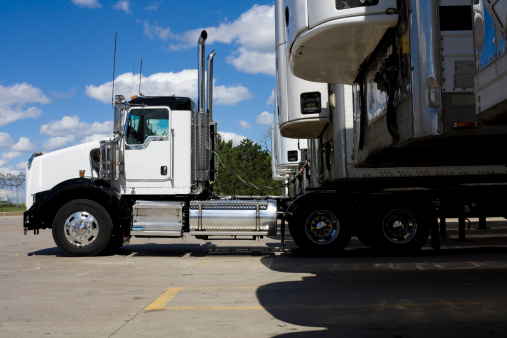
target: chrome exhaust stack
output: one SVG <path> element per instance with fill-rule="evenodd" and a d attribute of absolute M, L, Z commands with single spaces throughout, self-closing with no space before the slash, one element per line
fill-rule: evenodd
<path fill-rule="evenodd" d="M 205 112 L 205 84 L 204 80 L 205 76 L 205 41 L 207 38 L 207 33 L 204 29 L 199 37 L 198 44 L 198 105 L 199 113 Z"/>
<path fill-rule="evenodd" d="M 213 61 L 216 54 L 215 50 L 214 50 L 208 55 L 207 74 L 207 111 L 209 115 L 209 120 L 211 124 L 213 121 Z"/>
<path fill-rule="evenodd" d="M 195 114 L 193 136 L 192 154 L 193 170 L 193 181 L 199 184 L 194 193 L 199 194 L 203 191 L 204 186 L 209 180 L 210 153 L 209 148 L 210 139 L 209 126 L 209 114 L 206 113 L 205 106 L 206 101 L 205 68 L 205 41 L 207 38 L 207 33 L 204 29 L 199 37 L 198 44 L 198 112 Z"/>

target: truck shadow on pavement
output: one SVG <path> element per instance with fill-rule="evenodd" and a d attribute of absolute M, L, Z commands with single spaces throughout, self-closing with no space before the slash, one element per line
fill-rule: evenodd
<path fill-rule="evenodd" d="M 471 249 L 455 249 L 441 250 L 437 256 L 427 250 L 411 257 L 393 256 L 375 256 L 370 249 L 347 250 L 342 257 L 326 258 L 306 258 L 295 252 L 262 258 L 262 262 L 271 270 L 282 273 L 304 275 L 300 280 L 287 276 L 286 281 L 263 285 L 257 289 L 257 298 L 266 311 L 275 318 L 287 324 L 287 332 L 276 337 L 480 337 L 505 336 L 507 329 L 505 314 L 507 310 L 507 290 L 504 283 L 507 277 L 507 247 L 482 247 Z"/>

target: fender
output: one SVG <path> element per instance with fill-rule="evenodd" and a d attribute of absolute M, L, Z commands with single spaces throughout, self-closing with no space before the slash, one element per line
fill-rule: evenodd
<path fill-rule="evenodd" d="M 289 214 L 291 214 L 300 207 L 306 204 L 313 204 L 324 199 L 328 201 L 334 199 L 339 199 L 340 197 L 337 192 L 338 191 L 332 190 L 318 190 L 306 192 L 298 196 L 288 203 L 288 206 L 284 212 L 284 219 Z"/>
<path fill-rule="evenodd" d="M 60 183 L 48 191 L 41 192 L 36 194 L 34 203 L 30 209 L 24 213 L 24 231 L 51 228 L 54 217 L 59 208 L 69 201 L 76 198 L 83 198 L 93 200 L 101 204 L 109 213 L 115 223 L 121 219 L 121 204 L 119 199 L 110 188 L 109 184 L 101 180 L 97 180 L 86 178 L 74 178 Z"/>

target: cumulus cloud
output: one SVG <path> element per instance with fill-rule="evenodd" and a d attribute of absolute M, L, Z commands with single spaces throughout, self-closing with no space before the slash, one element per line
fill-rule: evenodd
<path fill-rule="evenodd" d="M 274 105 L 275 103 L 275 98 L 276 92 L 274 88 L 269 98 L 266 103 L 268 105 Z"/>
<path fill-rule="evenodd" d="M 1 156 L 3 160 L 9 161 L 13 159 L 21 156 L 23 154 L 20 152 L 3 152 Z"/>
<path fill-rule="evenodd" d="M 239 71 L 251 74 L 257 74 L 259 73 L 276 76 L 275 65 L 275 53 L 268 53 L 260 51 L 250 50 L 242 47 L 237 50 L 227 57 L 227 62 L 231 64 Z"/>
<path fill-rule="evenodd" d="M 40 131 L 42 135 L 50 136 L 51 137 L 42 143 L 43 149 L 52 150 L 64 147 L 73 142 L 80 143 L 96 140 L 110 136 L 113 128 L 113 121 L 87 123 L 87 122 L 80 121 L 79 117 L 74 115 L 75 116 L 65 116 L 60 120 L 52 121 L 41 126 Z"/>
<path fill-rule="evenodd" d="M 125 13 L 130 14 L 132 13 L 130 9 L 130 1 L 128 0 L 122 0 L 113 5 L 113 9 L 124 11 Z"/>
<path fill-rule="evenodd" d="M 197 100 L 197 70 L 184 70 L 177 73 L 157 73 L 142 79 L 142 91 L 145 95 L 154 96 L 175 95 L 189 97 L 195 101 Z M 220 86 L 214 86 L 214 104 L 232 106 L 243 100 L 251 99 L 253 96 L 247 88 L 239 85 L 230 87 L 222 85 Z M 102 102 L 110 104 L 111 100 L 112 82 L 108 82 L 97 86 L 93 85 L 86 86 L 85 93 L 89 96 Z M 139 79 L 139 74 L 126 73 L 119 76 L 115 79 L 115 94 L 122 94 L 128 97 L 137 93 L 132 93 L 132 81 Z"/>
<path fill-rule="evenodd" d="M 88 136 L 81 140 L 81 143 L 86 143 L 103 139 L 107 138 L 111 136 L 111 133 L 105 133 L 101 134 L 96 134 Z"/>
<path fill-rule="evenodd" d="M 40 116 L 41 112 L 39 108 L 32 106 L 27 108 L 26 106 L 34 103 L 45 104 L 50 102 L 50 100 L 40 89 L 36 88 L 29 84 L 25 83 L 19 83 L 6 87 L 0 85 L 0 96 L 3 98 L 0 101 L 0 126 L 2 126 L 16 121 L 21 119 L 30 118 L 36 119 Z"/>
<path fill-rule="evenodd" d="M 0 132 L 0 149 L 5 150 L 10 150 L 16 152 L 29 152 L 33 150 L 34 146 L 34 145 L 28 138 L 24 137 L 20 137 L 19 141 L 16 144 L 9 134 L 4 132 Z"/>
<path fill-rule="evenodd" d="M 71 142 L 74 141 L 74 136 L 70 135 L 62 137 L 59 136 L 57 137 L 52 137 L 42 143 L 43 148 L 49 150 L 53 150 L 65 147 L 66 146 Z"/>
<path fill-rule="evenodd" d="M 72 3 L 80 7 L 96 8 L 100 8 L 101 6 L 98 0 L 72 0 Z"/>
<path fill-rule="evenodd" d="M 26 167 L 27 161 L 23 161 L 18 163 L 15 165 L 16 170 L 23 171 L 27 168 Z"/>
<path fill-rule="evenodd" d="M 34 145 L 30 140 L 29 138 L 25 137 L 20 137 L 19 141 L 12 147 L 12 150 L 17 151 L 26 152 L 33 151 L 34 147 Z"/>
<path fill-rule="evenodd" d="M 251 128 L 252 125 L 247 121 L 243 120 L 241 120 L 240 122 L 239 120 L 239 125 L 240 125 L 242 129 L 246 130 Z"/>
<path fill-rule="evenodd" d="M 152 40 L 156 38 L 165 41 L 170 37 L 172 37 L 171 30 L 169 27 L 162 27 L 157 24 L 151 24 L 147 21 L 146 20 L 140 21 L 142 20 L 137 20 L 136 22 L 143 25 L 144 29 L 144 35 L 148 36 Z"/>
<path fill-rule="evenodd" d="M 208 27 L 204 28 L 208 33 L 207 44 L 220 43 L 236 45 L 237 49 L 231 53 L 227 58 L 227 62 L 233 65 L 238 71 L 250 73 L 260 73 L 274 76 L 276 72 L 275 67 L 275 54 L 274 50 L 275 38 L 275 33 L 274 6 L 262 5 L 255 5 L 250 9 L 244 13 L 235 21 L 223 23 L 216 27 Z M 196 40 L 203 28 L 201 28 L 174 35 L 174 42 L 170 44 L 170 49 L 175 50 L 195 48 Z"/>
<path fill-rule="evenodd" d="M 111 132 L 113 127 L 113 121 L 107 121 L 102 123 L 96 122 L 91 124 L 84 122 L 80 121 L 79 116 L 73 115 L 75 116 L 64 116 L 61 120 L 57 121 L 51 121 L 50 123 L 42 125 L 40 129 L 40 134 L 48 136 L 58 136 L 79 135 L 86 136 L 101 133 Z"/>
<path fill-rule="evenodd" d="M 13 140 L 8 133 L 2 132 L 0 132 L 0 149 L 9 149 L 12 145 L 14 141 Z"/>
<path fill-rule="evenodd" d="M 256 124 L 264 126 L 270 126 L 273 124 L 274 118 L 274 114 L 272 114 L 268 112 L 265 111 L 258 115 L 256 119 Z"/>
<path fill-rule="evenodd" d="M 233 146 L 238 146 L 244 138 L 245 140 L 246 138 L 247 137 L 230 132 L 219 132 L 221 138 L 227 142 L 231 140 L 232 140 L 233 144 Z"/>

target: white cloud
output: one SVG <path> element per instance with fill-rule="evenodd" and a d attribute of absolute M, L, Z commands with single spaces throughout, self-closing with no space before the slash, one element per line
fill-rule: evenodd
<path fill-rule="evenodd" d="M 70 135 L 68 136 L 60 137 L 62 136 L 52 137 L 42 143 L 43 148 L 49 150 L 53 150 L 65 147 L 70 142 L 74 141 L 74 136 Z"/>
<path fill-rule="evenodd" d="M 152 3 L 152 4 L 145 7 L 145 10 L 148 10 L 157 11 L 160 7 L 162 5 L 163 1 L 156 1 Z"/>
<path fill-rule="evenodd" d="M 72 0 L 72 3 L 80 7 L 96 8 L 100 8 L 101 6 L 98 0 Z"/>
<path fill-rule="evenodd" d="M 233 106 L 241 101 L 246 100 L 253 98 L 253 96 L 250 92 L 246 87 L 240 86 L 229 87 L 221 85 L 222 86 L 214 86 L 213 90 L 213 94 L 214 104 L 219 105 Z M 196 85 L 196 91 L 197 89 L 197 83 Z"/>
<path fill-rule="evenodd" d="M 24 161 L 17 163 L 15 166 L 16 169 L 20 171 L 25 171 L 26 167 L 27 161 Z"/>
<path fill-rule="evenodd" d="M 107 138 L 111 136 L 111 133 L 106 133 L 102 134 L 96 134 L 88 136 L 81 140 L 80 143 L 86 143 L 103 139 Z"/>
<path fill-rule="evenodd" d="M 233 146 L 238 146 L 244 138 L 245 140 L 246 138 L 247 137 L 230 132 L 219 132 L 219 133 L 223 140 L 227 141 L 232 140 L 233 144 Z"/>
<path fill-rule="evenodd" d="M 22 105 L 30 103 L 39 103 L 44 104 L 50 102 L 49 98 L 39 89 L 34 87 L 27 83 L 18 83 L 8 87 L 4 87 L 0 85 L 0 91 L 2 99 L 1 102 L 6 105 Z"/>
<path fill-rule="evenodd" d="M 137 23 L 142 24 L 144 28 L 144 35 L 148 36 L 152 40 L 156 38 L 165 41 L 170 37 L 172 37 L 171 30 L 169 27 L 165 27 L 158 26 L 158 24 L 151 25 L 148 21 L 144 20 L 143 21 L 137 20 Z"/>
<path fill-rule="evenodd" d="M 13 140 L 8 133 L 2 132 L 0 132 L 0 149 L 8 149 L 11 147 L 14 142 Z"/>
<path fill-rule="evenodd" d="M 275 58 L 275 53 L 268 53 L 252 50 L 254 51 L 248 50 L 242 47 L 237 50 L 227 57 L 227 62 L 231 64 L 239 71 L 251 74 L 256 74 L 260 73 L 274 76 L 276 75 Z"/>
<path fill-rule="evenodd" d="M 143 94 L 151 96 L 162 96 L 175 95 L 189 97 L 195 101 L 197 100 L 197 70 L 182 70 L 181 72 L 175 73 L 159 73 L 146 77 L 142 78 L 141 90 Z M 230 87 L 221 85 L 214 87 L 214 104 L 232 106 L 243 100 L 251 99 L 253 96 L 247 88 L 239 85 Z M 138 92 L 132 93 L 132 85 L 133 81 L 138 81 L 139 74 L 126 73 L 118 76 L 115 80 L 115 94 L 121 94 L 130 97 Z M 97 86 L 91 85 L 86 86 L 85 94 L 102 102 L 110 104 L 111 100 L 112 82 L 108 82 Z"/>
<path fill-rule="evenodd" d="M 239 122 L 239 123 L 242 129 L 246 130 L 251 128 L 252 125 L 247 121 L 243 120 L 242 120 L 240 121 Z"/>
<path fill-rule="evenodd" d="M 26 152 L 33 151 L 34 147 L 34 145 L 29 139 L 29 138 L 24 137 L 20 137 L 19 141 L 12 147 L 12 150 L 17 151 Z"/>
<path fill-rule="evenodd" d="M 128 0 L 122 0 L 113 5 L 113 9 L 120 10 L 124 11 L 125 13 L 130 14 L 132 13 L 130 9 L 130 1 Z"/>
<path fill-rule="evenodd" d="M 42 125 L 39 132 L 43 135 L 52 136 L 58 136 L 79 135 L 86 136 L 96 134 L 100 134 L 105 133 L 112 132 L 113 126 L 113 121 L 107 121 L 102 123 L 96 122 L 91 124 L 84 122 L 80 121 L 79 116 L 73 115 L 75 116 L 64 116 L 61 120 L 57 121 L 52 121 L 47 124 Z"/>
<path fill-rule="evenodd" d="M 26 108 L 25 105 L 36 103 L 45 104 L 50 102 L 50 100 L 40 89 L 36 88 L 29 84 L 25 83 L 20 83 L 5 87 L 0 85 L 0 97 L 3 97 L 0 101 L 0 126 L 2 126 L 16 121 L 21 119 L 30 118 L 38 118 L 42 111 L 34 106 Z"/>
<path fill-rule="evenodd" d="M 274 88 L 269 98 L 266 103 L 268 105 L 274 105 L 275 103 L 275 98 L 276 92 Z"/>
<path fill-rule="evenodd" d="M 274 114 L 272 114 L 270 113 L 265 111 L 258 115 L 256 119 L 256 124 L 266 126 L 270 126 L 273 124 L 274 118 Z"/>
<path fill-rule="evenodd" d="M 13 159 L 21 156 L 23 154 L 20 152 L 5 152 L 1 154 L 3 160 L 9 161 Z"/>
<path fill-rule="evenodd" d="M 232 22 L 223 23 L 216 27 L 209 27 L 204 29 L 208 32 L 208 44 L 219 42 L 227 44 L 233 44 L 238 46 L 237 50 L 227 57 L 227 61 L 234 66 L 240 71 L 250 73 L 261 73 L 271 75 L 275 75 L 275 54 L 274 50 L 275 38 L 275 33 L 274 6 L 260 5 L 254 5 L 251 9 L 244 13 L 236 20 Z M 170 45 L 170 49 L 174 50 L 194 48 L 198 37 L 202 29 L 196 29 L 176 35 L 175 39 L 180 41 Z"/>

